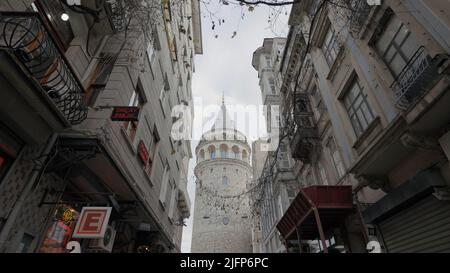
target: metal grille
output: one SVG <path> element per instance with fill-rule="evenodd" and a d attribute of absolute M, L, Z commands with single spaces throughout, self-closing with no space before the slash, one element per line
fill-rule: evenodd
<path fill-rule="evenodd" d="M 107 0 L 107 3 L 110 5 L 112 14 L 111 18 L 116 32 L 121 32 L 125 30 L 127 26 L 127 22 L 129 18 L 129 15 L 126 9 L 125 3 L 121 0 Z"/>
<path fill-rule="evenodd" d="M 347 3 L 350 9 L 349 19 L 349 23 L 350 29 L 354 34 L 358 34 L 366 23 L 373 6 L 368 5 L 367 1 L 363 0 L 364 1 L 358 0 L 351 0 L 347 2 Z"/>
<path fill-rule="evenodd" d="M 422 45 L 410 60 L 394 82 L 391 87 L 394 91 L 395 95 L 397 99 L 396 104 L 398 108 L 405 109 L 418 100 L 425 91 L 428 87 L 435 83 L 439 76 L 437 65 L 432 60 L 430 56 L 426 52 L 424 47 Z"/>
<path fill-rule="evenodd" d="M 84 89 L 74 73 L 64 55 L 57 46 L 41 19 L 37 13 L 28 13 L 2 12 L 0 15 L 0 46 L 11 49 L 15 55 L 41 87 L 46 94 L 51 98 L 68 122 L 73 125 L 81 123 L 87 116 L 87 108 L 84 102 Z"/>

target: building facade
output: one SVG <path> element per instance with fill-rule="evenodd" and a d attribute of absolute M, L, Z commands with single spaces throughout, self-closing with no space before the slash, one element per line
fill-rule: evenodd
<path fill-rule="evenodd" d="M 266 140 L 255 143 L 255 145 L 259 145 L 258 150 L 264 149 L 267 150 L 265 157 L 254 157 L 254 166 L 263 166 L 254 173 L 254 184 L 258 186 L 259 190 L 252 195 L 253 204 L 255 208 L 258 220 L 261 227 L 261 250 L 266 253 L 277 253 L 286 251 L 278 231 L 276 225 L 286 211 L 300 187 L 300 181 L 296 179 L 295 174 L 296 163 L 290 154 L 290 148 L 285 139 L 280 139 L 280 128 L 283 126 L 280 119 L 280 112 L 282 105 L 282 95 L 280 92 L 282 84 L 282 79 L 280 69 L 284 50 L 286 46 L 286 38 L 272 38 L 264 40 L 263 45 L 254 52 L 252 63 L 253 67 L 257 70 L 260 81 L 260 86 L 263 103 L 265 107 L 264 115 L 266 120 L 268 136 Z"/>
<path fill-rule="evenodd" d="M 252 239 L 253 253 L 263 253 L 262 241 L 261 220 L 259 210 L 255 210 L 255 199 L 258 197 L 256 192 L 252 190 L 257 187 L 259 179 L 262 174 L 268 153 L 265 149 L 266 141 L 262 139 L 258 139 L 252 143 L 252 164 L 253 172 L 251 181 L 248 186 L 248 190 L 252 192 L 249 195 L 250 199 L 249 202 L 252 219 Z"/>
<path fill-rule="evenodd" d="M 202 53 L 199 1 L 81 1 L 25 0 L 1 2 L 0 7 L 1 44 L 1 93 L 0 201 L 0 252 L 67 252 L 66 245 L 72 238 L 73 229 L 82 208 L 92 206 L 113 207 L 109 224 L 112 239 L 106 242 L 77 238 L 83 252 L 180 252 L 183 220 L 189 216 L 190 200 L 187 191 L 187 170 L 191 154 L 189 141 L 174 141 L 171 137 L 171 127 L 177 117 L 172 117 L 172 107 L 176 105 L 192 105 L 191 83 L 195 55 Z M 112 112 L 129 106 L 137 115 L 112 119 Z"/>
<path fill-rule="evenodd" d="M 450 10 L 449 3 L 426 1 L 385 1 L 378 6 L 370 6 L 364 1 L 348 1 L 349 9 L 319 1 L 304 1 L 293 6 L 290 18 L 290 30 L 281 71 L 283 78 L 283 119 L 294 123 L 293 133 L 289 135 L 292 156 L 302 164 L 300 175 L 304 180 L 303 191 L 297 195 L 295 203 L 277 225 L 291 251 L 303 250 L 298 244 L 306 244 L 305 235 L 323 239 L 319 245 L 343 245 L 345 252 L 367 252 L 366 245 L 371 241 L 379 242 L 382 252 L 450 252 L 449 200 L 448 195 L 449 175 L 448 141 L 450 113 L 446 106 L 449 102 L 449 43 L 450 23 L 446 15 Z M 312 223 L 320 227 L 318 233 L 307 229 L 308 221 L 290 222 L 287 219 L 303 200 L 314 200 L 318 196 L 328 196 L 315 204 L 319 213 Z M 321 214 L 318 203 L 341 197 L 346 211 L 337 209 Z M 338 194 L 344 187 L 352 187 L 352 196 Z M 335 195 L 313 195 L 327 188 Z"/>
<path fill-rule="evenodd" d="M 251 156 L 251 149 L 245 136 L 237 130 L 228 115 L 225 104 L 223 104 L 212 129 L 203 134 L 201 141 L 196 148 L 197 164 L 194 171 L 197 180 L 191 252 L 196 253 L 252 253 L 252 232 L 251 227 L 252 221 L 249 208 L 249 199 L 246 193 L 252 177 Z"/>

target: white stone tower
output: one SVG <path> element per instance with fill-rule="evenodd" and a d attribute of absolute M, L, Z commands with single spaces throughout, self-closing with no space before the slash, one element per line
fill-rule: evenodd
<path fill-rule="evenodd" d="M 197 164 L 195 171 L 197 182 L 194 216 L 193 233 L 191 252 L 196 253 L 252 253 L 251 223 L 248 198 L 248 194 L 242 194 L 248 190 L 248 183 L 251 179 L 252 169 L 250 163 L 251 149 L 245 136 L 235 129 L 235 125 L 229 117 L 223 101 L 221 109 L 212 129 L 203 134 L 202 139 L 196 148 Z"/>

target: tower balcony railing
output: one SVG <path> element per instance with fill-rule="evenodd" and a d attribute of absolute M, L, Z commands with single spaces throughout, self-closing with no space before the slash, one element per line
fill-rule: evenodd
<path fill-rule="evenodd" d="M 81 123 L 87 116 L 87 109 L 84 98 L 84 89 L 71 66 L 60 49 L 38 13 L 18 12 L 0 12 L 0 47 L 12 52 L 25 69 L 29 72 L 32 80 L 36 81 L 41 88 L 42 92 L 46 93 L 60 111 L 66 120 L 73 125 Z"/>
<path fill-rule="evenodd" d="M 426 54 L 425 47 L 421 46 L 409 61 L 395 80 L 391 86 L 394 92 L 396 99 L 396 106 L 400 109 L 404 110 L 413 104 L 432 86 L 439 80 L 440 75 L 438 71 L 438 66 L 436 62 L 434 62 L 430 55 Z"/>

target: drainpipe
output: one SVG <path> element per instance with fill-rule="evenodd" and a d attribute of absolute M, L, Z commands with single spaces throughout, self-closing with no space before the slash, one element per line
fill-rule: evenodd
<path fill-rule="evenodd" d="M 27 181 L 29 182 L 21 193 L 19 199 L 15 202 L 14 206 L 10 212 L 5 223 L 3 228 L 0 234 L 0 249 L 4 248 L 4 244 L 5 244 L 9 234 L 16 220 L 19 215 L 22 208 L 29 195 L 38 185 L 38 181 L 37 179 L 40 173 L 41 168 L 33 168 L 33 170 L 28 177 Z M 56 132 L 50 138 L 41 154 L 41 157 L 48 155 L 56 142 L 58 135 Z"/>

